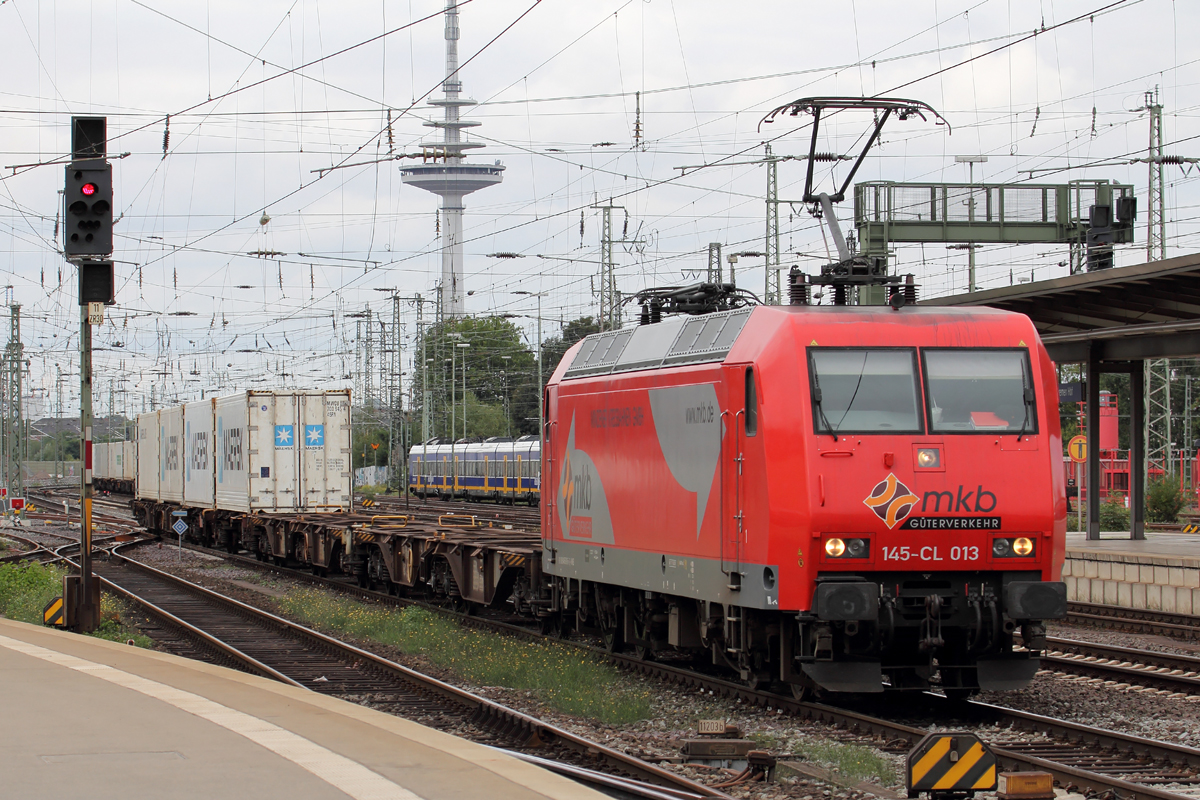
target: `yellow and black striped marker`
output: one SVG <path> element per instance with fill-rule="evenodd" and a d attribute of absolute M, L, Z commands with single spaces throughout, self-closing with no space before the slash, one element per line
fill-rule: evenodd
<path fill-rule="evenodd" d="M 375 501 L 370 498 L 363 498 L 360 505 L 365 508 L 369 508 L 375 505 Z"/>
<path fill-rule="evenodd" d="M 46 605 L 43 612 L 43 621 L 46 626 L 65 626 L 65 609 L 64 600 L 61 596 L 55 598 Z"/>
<path fill-rule="evenodd" d="M 915 798 L 923 792 L 929 793 L 989 791 L 996 787 L 996 759 L 988 747 L 974 734 L 962 732 L 928 733 L 907 756 L 907 777 L 908 797 Z"/>
<path fill-rule="evenodd" d="M 1187 533 L 1195 533 L 1200 532 L 1200 524 L 1187 524 L 1182 528 L 1182 532 Z"/>

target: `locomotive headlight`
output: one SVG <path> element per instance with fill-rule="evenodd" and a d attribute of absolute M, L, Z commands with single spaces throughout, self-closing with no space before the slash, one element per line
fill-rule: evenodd
<path fill-rule="evenodd" d="M 862 538 L 846 539 L 846 557 L 851 558 L 865 558 L 868 554 L 868 540 Z"/>
<path fill-rule="evenodd" d="M 825 540 L 825 551 L 828 557 L 852 559 L 867 558 L 870 554 L 870 540 L 866 538 L 835 538 Z"/>
<path fill-rule="evenodd" d="M 1034 550 L 1034 545 L 1031 539 L 1025 537 L 1021 537 L 1015 539 L 1012 543 L 1012 550 L 1015 555 L 1024 557 L 1032 555 Z"/>
<path fill-rule="evenodd" d="M 916 455 L 917 466 L 921 468 L 936 468 L 940 467 L 940 450 L 936 448 L 919 448 Z"/>
<path fill-rule="evenodd" d="M 1010 539 L 996 538 L 993 543 L 993 555 L 998 558 L 1009 557 L 1012 555 L 1012 545 Z"/>

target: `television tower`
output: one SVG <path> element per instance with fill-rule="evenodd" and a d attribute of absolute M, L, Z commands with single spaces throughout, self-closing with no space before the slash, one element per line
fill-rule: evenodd
<path fill-rule="evenodd" d="M 483 143 L 462 141 L 462 129 L 481 125 L 479 121 L 464 121 L 460 119 L 460 109 L 477 103 L 473 100 L 461 97 L 462 83 L 459 75 L 458 44 L 459 35 L 458 0 L 446 0 L 445 23 L 446 77 L 443 83 L 444 98 L 429 100 L 430 105 L 444 108 L 444 119 L 426 122 L 425 126 L 442 129 L 441 140 L 422 143 L 423 164 L 401 167 L 402 182 L 441 196 L 442 250 L 442 266 L 440 319 L 464 315 L 466 293 L 464 282 L 462 232 L 463 198 L 468 194 L 501 182 L 504 168 L 497 159 L 494 165 L 472 164 L 464 160 L 464 150 L 484 147 Z"/>

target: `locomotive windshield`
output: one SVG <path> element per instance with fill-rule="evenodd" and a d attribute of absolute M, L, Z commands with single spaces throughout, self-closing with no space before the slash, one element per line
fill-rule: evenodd
<path fill-rule="evenodd" d="M 861 433 L 922 433 L 922 427 L 918 409 L 915 351 L 910 349 L 867 349 L 809 348 L 815 433 L 820 434 Z"/>
<path fill-rule="evenodd" d="M 949 350 L 923 350 L 927 388 L 927 399 L 931 432 L 946 433 L 978 432 L 983 433 L 1007 432 L 1033 434 L 1037 432 L 1037 418 L 1027 350 L 983 350 L 953 349 Z"/>

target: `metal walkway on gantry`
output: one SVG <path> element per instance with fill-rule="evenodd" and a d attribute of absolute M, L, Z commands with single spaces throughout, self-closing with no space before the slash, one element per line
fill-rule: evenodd
<path fill-rule="evenodd" d="M 1086 366 L 1087 411 L 1086 434 L 1089 442 L 1099 442 L 1099 378 L 1102 373 L 1123 373 L 1131 375 L 1132 422 L 1130 480 L 1131 537 L 1144 539 L 1145 461 L 1146 457 L 1144 364 L 1151 359 L 1200 356 L 1200 253 L 1133 266 L 1102 270 L 1003 288 L 928 299 L 921 305 L 940 306 L 980 305 L 1023 313 L 1031 318 L 1053 360 L 1058 363 L 1080 363 Z M 1100 492 L 1088 491 L 1088 539 L 1099 539 Z M 1087 486 L 1100 487 L 1100 455 L 1098 447 L 1088 448 Z"/>

